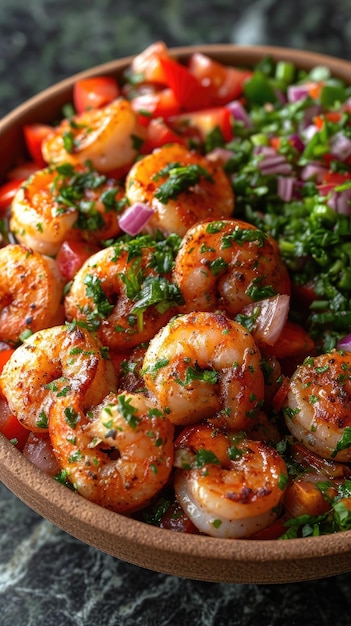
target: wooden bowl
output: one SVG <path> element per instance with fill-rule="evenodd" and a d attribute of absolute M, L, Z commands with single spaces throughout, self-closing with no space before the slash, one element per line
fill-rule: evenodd
<path fill-rule="evenodd" d="M 282 583 L 303 581 L 341 574 L 351 570 L 351 531 L 318 537 L 284 541 L 274 540 L 243 540 L 219 539 L 197 535 L 187 535 L 157 528 L 112 512 L 92 503 L 53 480 L 32 464 L 0 434 L 0 476 L 2 481 L 14 494 L 35 511 L 71 535 L 115 557 L 154 571 L 203 581 L 233 583 Z M 14 110 L 0 122 L 0 180 L 25 152 L 22 131 L 23 124 L 37 122 L 50 123 L 61 117 L 62 106 L 71 100 L 73 83 L 79 78 L 102 74 L 119 75 L 133 60 L 129 57 L 101 65 L 71 77 L 47 89 Z M 175 48 L 171 52 L 180 60 L 185 60 L 196 49 L 226 64 L 252 65 L 267 54 L 276 60 L 291 61 L 299 67 L 307 70 L 318 65 L 328 66 L 333 74 L 347 82 L 351 82 L 351 63 L 315 53 L 267 46 L 250 47 L 230 45 L 204 45 L 206 46 Z"/>

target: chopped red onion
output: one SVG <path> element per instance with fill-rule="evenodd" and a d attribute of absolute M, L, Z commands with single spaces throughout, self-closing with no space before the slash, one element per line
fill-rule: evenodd
<path fill-rule="evenodd" d="M 292 170 L 291 166 L 286 160 L 284 156 L 277 154 L 273 155 L 267 155 L 258 163 L 258 167 L 263 175 L 282 174 L 290 174 Z"/>
<path fill-rule="evenodd" d="M 255 155 L 275 156 L 277 155 L 277 151 L 272 146 L 260 145 L 259 146 L 255 146 L 253 151 Z"/>
<path fill-rule="evenodd" d="M 300 127 L 305 128 L 311 124 L 312 124 L 315 117 L 319 115 L 322 111 L 322 107 L 319 105 L 314 105 L 305 109 L 304 114 L 303 121 Z"/>
<path fill-rule="evenodd" d="M 280 165 L 281 163 L 285 163 L 286 161 L 285 157 L 283 155 L 275 154 L 274 155 L 270 155 L 264 156 L 264 157 L 261 162 L 260 160 L 259 166 L 266 167 L 272 167 L 270 166 Z"/>
<path fill-rule="evenodd" d="M 330 151 L 332 155 L 336 156 L 343 161 L 348 158 L 351 154 L 351 140 L 342 133 L 338 132 L 332 137 L 330 141 Z"/>
<path fill-rule="evenodd" d="M 305 147 L 305 145 L 301 138 L 298 134 L 294 134 L 289 137 L 289 140 L 295 149 L 300 153 L 302 153 Z"/>
<path fill-rule="evenodd" d="M 218 161 L 222 163 L 223 164 L 227 163 L 233 156 L 233 152 L 230 150 L 224 148 L 218 147 L 212 150 L 206 155 L 209 160 L 214 161 Z"/>
<path fill-rule="evenodd" d="M 121 229 L 129 235 L 134 236 L 140 233 L 155 211 L 149 205 L 142 203 L 136 203 L 131 206 L 120 216 L 119 221 L 119 225 Z"/>
<path fill-rule="evenodd" d="M 286 104 L 287 102 L 287 98 L 283 91 L 277 88 L 274 91 L 278 101 L 279 101 L 283 104 Z"/>
<path fill-rule="evenodd" d="M 296 181 L 295 177 L 281 176 L 277 176 L 277 194 L 283 201 L 287 202 L 291 201 L 293 195 L 294 185 Z"/>
<path fill-rule="evenodd" d="M 346 215 L 351 217 L 351 189 L 346 189 L 340 192 L 333 191 L 327 204 L 337 213 Z"/>
<path fill-rule="evenodd" d="M 248 305 L 242 309 L 241 314 L 250 316 L 257 307 L 259 307 L 259 312 L 252 333 L 253 336 L 258 345 L 267 345 L 272 346 L 276 344 L 282 332 L 284 326 L 287 320 L 290 304 L 290 297 L 285 294 L 280 294 Z"/>
<path fill-rule="evenodd" d="M 233 117 L 237 120 L 242 121 L 247 128 L 251 128 L 252 124 L 251 120 L 248 114 L 243 106 L 240 101 L 234 100 L 226 105 L 226 107 L 231 113 Z"/>
<path fill-rule="evenodd" d="M 287 94 L 288 102 L 293 103 L 295 103 L 299 101 L 308 97 L 309 95 L 308 86 L 306 85 L 300 84 L 302 85 L 293 85 L 289 86 L 287 90 Z"/>
<path fill-rule="evenodd" d="M 318 183 L 322 182 L 322 181 L 327 170 L 325 167 L 318 163 L 311 162 L 304 167 L 301 171 L 300 175 L 301 179 L 305 181 L 313 179 Z"/>
<path fill-rule="evenodd" d="M 336 346 L 338 350 L 342 350 L 347 352 L 351 352 L 351 334 L 348 334 L 342 338 L 337 342 L 337 346 Z"/>
<path fill-rule="evenodd" d="M 59 470 L 59 466 L 55 456 L 53 450 L 49 437 L 43 437 L 31 432 L 23 450 L 23 455 L 42 471 L 51 476 L 55 476 Z"/>

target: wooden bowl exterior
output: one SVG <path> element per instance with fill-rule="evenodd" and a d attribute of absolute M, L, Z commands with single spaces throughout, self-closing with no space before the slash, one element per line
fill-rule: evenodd
<path fill-rule="evenodd" d="M 351 571 L 351 531 L 326 536 L 285 541 L 227 540 L 195 535 L 187 535 L 157 528 L 115 513 L 91 503 L 47 476 L 31 463 L 0 434 L 0 480 L 25 504 L 57 526 L 78 539 L 115 557 L 150 570 L 192 579 L 213 582 L 271 584 L 298 582 L 332 576 Z M 21 127 L 28 123 L 50 123 L 60 118 L 62 106 L 71 101 L 73 85 L 78 78 L 104 74 L 119 76 L 133 59 L 129 57 L 101 65 L 73 76 L 47 89 L 20 106 L 0 121 L 0 180 L 21 156 L 26 159 Z M 333 74 L 351 83 L 351 63 L 319 54 L 283 48 L 262 46 L 252 47 L 229 45 L 206 45 L 171 49 L 172 54 L 180 60 L 185 60 L 194 51 L 200 51 L 226 64 L 250 66 L 266 55 L 276 60 L 291 61 L 301 68 L 307 70 L 318 65 L 328 66 Z"/>

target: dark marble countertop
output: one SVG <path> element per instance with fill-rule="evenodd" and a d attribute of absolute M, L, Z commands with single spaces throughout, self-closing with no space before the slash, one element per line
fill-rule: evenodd
<path fill-rule="evenodd" d="M 351 59 L 350 0 L 248 0 L 240 3 L 227 0 L 162 0 L 150 0 L 144 3 L 127 0 L 99 0 L 93 4 L 82 0 L 32 0 L 28 3 L 23 0 L 1 0 L 0 35 L 0 116 L 26 99 L 61 79 L 92 66 L 120 57 L 135 54 L 154 41 L 163 40 L 170 46 L 223 43 L 274 45 L 308 49 L 344 58 Z"/>
<path fill-rule="evenodd" d="M 113 558 L 76 540 L 37 515 L 0 484 L 0 622 L 2 626 L 115 626 L 177 626 L 182 623 L 197 626 L 276 626 L 306 624 L 310 626 L 349 626 L 351 622 L 351 573 L 317 581 L 281 585 L 225 584 L 194 581 L 148 571 Z M 150 0 L 146 3 L 132 3 L 128 0 L 98 0 L 94 4 L 82 0 L 2 0 L 0 22 L 0 117 L 26 99 L 59 80 L 88 67 L 140 51 L 153 41 L 162 39 L 170 46 L 209 43 L 264 44 L 302 48 L 351 59 L 351 17 L 349 0 L 248 0 L 242 3 L 219 0 L 208 2 L 204 0 Z"/>

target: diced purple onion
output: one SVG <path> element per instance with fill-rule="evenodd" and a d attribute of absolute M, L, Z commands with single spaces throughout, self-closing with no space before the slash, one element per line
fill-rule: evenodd
<path fill-rule="evenodd" d="M 351 154 L 351 140 L 342 133 L 338 132 L 332 137 L 330 141 L 330 151 L 332 155 L 336 156 L 339 160 L 343 161 L 348 158 Z"/>
<path fill-rule="evenodd" d="M 277 194 L 283 201 L 288 202 L 292 200 L 294 187 L 296 180 L 294 177 L 283 176 L 279 176 L 277 179 Z"/>
<path fill-rule="evenodd" d="M 349 216 L 351 216 L 351 189 L 346 189 L 340 192 L 334 191 L 332 192 L 327 204 L 337 213 Z"/>
<path fill-rule="evenodd" d="M 134 236 L 140 233 L 155 211 L 148 205 L 143 203 L 136 203 L 126 209 L 119 219 L 119 225 L 121 229 L 129 235 Z"/>
<path fill-rule="evenodd" d="M 226 105 L 226 107 L 230 112 L 235 119 L 240 121 L 244 123 L 245 127 L 250 128 L 252 127 L 252 123 L 250 118 L 248 114 L 243 106 L 240 101 L 234 100 Z"/>
<path fill-rule="evenodd" d="M 286 104 L 287 102 L 287 98 L 284 92 L 281 90 L 277 88 L 274 91 L 278 101 L 283 104 Z"/>
<path fill-rule="evenodd" d="M 295 149 L 300 153 L 302 153 L 305 147 L 305 145 L 301 138 L 298 134 L 294 134 L 289 137 L 289 140 Z"/>
<path fill-rule="evenodd" d="M 325 167 L 318 163 L 311 162 L 301 169 L 300 176 L 303 181 L 314 180 L 318 183 L 321 183 L 327 170 Z"/>
<path fill-rule="evenodd" d="M 255 146 L 253 151 L 255 155 L 275 156 L 277 155 L 277 151 L 272 146 L 260 145 L 259 146 Z"/>
<path fill-rule="evenodd" d="M 337 346 L 336 346 L 338 350 L 342 350 L 347 352 L 351 352 L 351 334 L 348 334 L 342 338 L 337 342 Z"/>
<path fill-rule="evenodd" d="M 241 313 L 245 315 L 251 315 L 254 308 L 259 307 L 259 312 L 252 333 L 259 346 L 266 345 L 274 346 L 279 339 L 287 319 L 290 306 L 290 297 L 285 294 L 281 294 L 247 305 L 242 309 Z"/>
<path fill-rule="evenodd" d="M 277 154 L 273 155 L 267 155 L 258 163 L 258 167 L 263 175 L 269 175 L 278 174 L 287 175 L 291 173 L 292 169 L 290 164 L 286 160 L 284 156 Z"/>
<path fill-rule="evenodd" d="M 293 85 L 289 86 L 287 90 L 287 94 L 288 102 L 293 103 L 295 103 L 299 101 L 308 97 L 309 95 L 308 87 L 309 86 L 301 84 L 303 85 Z"/>
<path fill-rule="evenodd" d="M 313 123 L 314 118 L 319 115 L 322 111 L 322 107 L 319 105 L 315 105 L 305 108 L 303 121 L 300 127 L 305 128 Z"/>
<path fill-rule="evenodd" d="M 207 155 L 206 155 L 209 160 L 214 161 L 218 161 L 222 163 L 223 164 L 227 163 L 233 156 L 233 152 L 230 150 L 224 148 L 218 147 L 217 147 L 210 151 Z"/>

